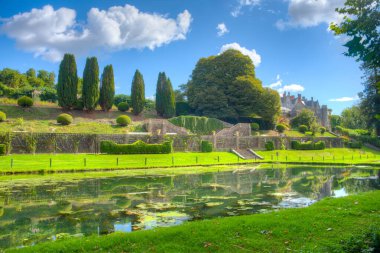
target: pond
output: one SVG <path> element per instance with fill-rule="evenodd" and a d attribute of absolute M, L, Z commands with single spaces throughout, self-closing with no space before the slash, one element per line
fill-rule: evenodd
<path fill-rule="evenodd" d="M 196 174 L 147 176 L 121 176 L 74 179 L 65 179 L 65 175 L 54 178 L 47 176 L 25 179 L 15 177 L 0 181 L 0 251 L 7 248 L 31 245 L 44 241 L 74 236 L 101 235 L 119 231 L 129 232 L 138 230 L 177 225 L 187 221 L 248 214 L 262 213 L 284 208 L 305 207 L 325 197 L 339 197 L 380 188 L 380 170 L 369 168 L 332 168 L 298 167 L 282 169 L 258 169 L 247 167 L 239 170 Z"/>

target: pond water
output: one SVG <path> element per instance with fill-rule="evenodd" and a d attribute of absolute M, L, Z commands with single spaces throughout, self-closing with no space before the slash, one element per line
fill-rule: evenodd
<path fill-rule="evenodd" d="M 101 235 L 119 231 L 129 232 L 139 230 L 180 224 L 186 221 L 266 212 L 284 208 L 305 207 L 325 197 L 339 197 L 380 188 L 380 170 L 368 168 L 364 169 L 352 168 L 316 168 L 256 169 L 248 168 L 237 170 L 211 173 L 158 176 L 122 176 L 76 179 L 66 179 L 64 174 L 61 179 L 52 179 L 47 176 L 36 179 L 22 179 L 0 180 L 0 251 L 7 248 L 25 246 L 48 240 L 54 240 L 71 236 Z"/>

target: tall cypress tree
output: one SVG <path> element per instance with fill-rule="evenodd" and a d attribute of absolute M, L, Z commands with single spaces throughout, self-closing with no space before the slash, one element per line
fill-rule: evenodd
<path fill-rule="evenodd" d="M 90 57 L 92 58 L 87 58 L 85 67 L 83 75 L 83 79 L 82 94 L 84 108 L 88 110 L 89 111 L 91 111 L 95 109 L 98 102 L 99 96 L 99 68 L 98 64 L 97 59 L 96 57 Z"/>
<path fill-rule="evenodd" d="M 66 109 L 70 109 L 74 106 L 77 99 L 77 91 L 78 83 L 77 68 L 75 58 L 75 56 L 71 54 L 65 54 L 63 59 L 60 64 L 57 88 L 58 101 L 58 105 Z"/>
<path fill-rule="evenodd" d="M 144 109 L 145 97 L 145 86 L 142 74 L 137 69 L 136 71 L 133 80 L 131 90 L 131 96 L 133 112 L 136 115 L 140 114 L 143 110 Z"/>
<path fill-rule="evenodd" d="M 166 76 L 165 72 L 160 72 L 158 76 L 157 84 L 156 89 L 156 110 L 158 115 L 162 116 L 164 111 L 162 102 L 163 100 L 163 96 L 162 91 L 163 93 L 163 88 L 165 85 L 166 80 Z"/>
<path fill-rule="evenodd" d="M 163 114 L 164 117 L 169 118 L 175 116 L 176 111 L 175 104 L 175 96 L 170 79 L 166 79 L 166 80 L 164 85 L 162 94 Z"/>
<path fill-rule="evenodd" d="M 113 69 L 112 65 L 108 65 L 104 68 L 101 80 L 101 84 L 100 93 L 99 103 L 101 107 L 104 111 L 109 111 L 112 107 L 114 99 L 115 92 L 114 77 Z"/>

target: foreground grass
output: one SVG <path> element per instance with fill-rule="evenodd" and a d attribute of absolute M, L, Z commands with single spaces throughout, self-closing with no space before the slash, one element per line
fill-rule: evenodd
<path fill-rule="evenodd" d="M 195 166 L 237 164 L 276 163 L 313 164 L 320 165 L 324 164 L 339 165 L 380 165 L 380 153 L 376 151 L 368 149 L 354 150 L 356 149 L 327 149 L 325 150 L 303 151 L 288 150 L 270 151 L 257 151 L 265 160 L 243 160 L 234 154 L 227 152 L 199 153 L 148 154 L 138 155 L 106 155 L 84 154 L 38 154 L 34 155 L 28 154 L 16 155 L 12 155 L 0 157 L 0 172 L 5 173 L 49 172 L 78 172 L 86 170 L 110 170 L 125 169 L 174 167 Z"/>
<path fill-rule="evenodd" d="M 336 199 L 332 198 L 325 199 L 307 208 L 285 210 L 263 214 L 215 219 L 211 220 L 188 222 L 181 226 L 128 233 L 118 233 L 99 237 L 95 236 L 82 238 L 65 239 L 60 241 L 45 243 L 36 246 L 15 250 L 10 250 L 9 252 L 151 252 L 295 252 L 345 252 L 345 241 L 354 236 L 356 240 L 371 227 L 375 228 L 379 234 L 380 220 L 380 191 L 376 191 L 359 195 Z"/>

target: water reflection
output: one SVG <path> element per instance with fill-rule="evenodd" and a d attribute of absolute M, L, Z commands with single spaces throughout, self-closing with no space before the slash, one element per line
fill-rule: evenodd
<path fill-rule="evenodd" d="M 268 212 L 276 209 L 308 206 L 322 198 L 330 196 L 339 197 L 375 189 L 380 189 L 379 170 L 371 169 L 339 168 L 289 168 L 287 169 L 249 169 L 224 172 L 169 176 L 110 177 L 72 180 L 54 180 L 47 178 L 31 180 L 16 180 L 0 182 L 0 248 L 29 245 L 42 241 L 59 239 L 71 236 L 79 236 L 95 234 L 101 235 L 117 231 L 130 232 L 136 230 L 176 225 L 189 220 L 206 219 L 217 217 Z"/>

